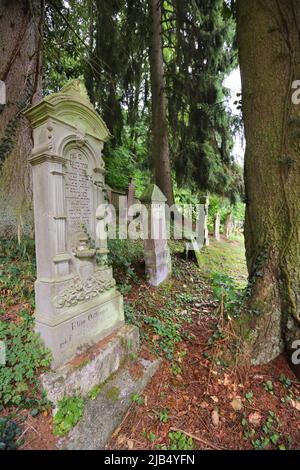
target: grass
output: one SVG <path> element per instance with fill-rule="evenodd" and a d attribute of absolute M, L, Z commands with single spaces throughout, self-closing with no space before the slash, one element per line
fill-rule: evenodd
<path fill-rule="evenodd" d="M 209 277 L 216 272 L 228 275 L 234 280 L 238 288 L 244 288 L 247 283 L 247 271 L 243 238 L 228 241 L 223 240 L 217 241 L 213 239 L 210 239 L 210 245 L 202 249 L 199 256 L 200 264 L 200 268 L 203 274 L 207 275 Z"/>

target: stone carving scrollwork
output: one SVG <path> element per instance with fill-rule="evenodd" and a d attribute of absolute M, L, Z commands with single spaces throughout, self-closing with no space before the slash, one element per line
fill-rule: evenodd
<path fill-rule="evenodd" d="M 103 275 L 103 272 L 99 271 L 89 278 L 83 283 L 78 275 L 72 282 L 72 286 L 67 288 L 53 299 L 55 307 L 59 309 L 75 306 L 79 303 L 84 302 L 91 300 L 96 297 L 101 293 L 114 287 L 116 283 L 113 278 L 106 279 L 105 275 Z"/>

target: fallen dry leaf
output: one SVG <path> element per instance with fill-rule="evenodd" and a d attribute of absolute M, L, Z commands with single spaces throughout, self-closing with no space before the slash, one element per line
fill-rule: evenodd
<path fill-rule="evenodd" d="M 294 408 L 299 411 L 300 411 L 300 403 L 299 401 L 291 400 L 291 403 Z"/>
<path fill-rule="evenodd" d="M 202 403 L 201 401 L 200 407 L 203 409 L 205 409 L 209 407 L 208 403 L 204 401 Z"/>
<path fill-rule="evenodd" d="M 224 379 L 223 383 L 225 387 L 226 385 L 226 387 L 230 385 L 231 383 L 230 379 L 229 378 L 228 374 L 224 374 Z"/>
<path fill-rule="evenodd" d="M 262 415 L 258 412 L 252 412 L 254 413 L 250 413 L 248 419 L 249 423 L 255 426 L 259 426 L 261 422 L 262 418 Z"/>
<path fill-rule="evenodd" d="M 242 398 L 236 397 L 230 402 L 232 403 L 230 403 L 232 407 L 235 411 L 239 411 L 243 409 L 243 405 L 241 399 Z"/>
<path fill-rule="evenodd" d="M 218 427 L 219 425 L 219 415 L 218 410 L 214 409 L 216 410 L 213 410 L 212 415 L 211 413 L 212 422 L 215 427 Z"/>
<path fill-rule="evenodd" d="M 134 443 L 132 440 L 128 440 L 127 443 L 128 449 L 131 450 L 133 449 Z"/>

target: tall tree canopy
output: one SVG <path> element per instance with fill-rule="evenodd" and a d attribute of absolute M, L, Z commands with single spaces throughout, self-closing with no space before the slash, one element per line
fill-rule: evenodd
<path fill-rule="evenodd" d="M 169 112 L 172 137 L 172 150 L 177 181 L 181 184 L 187 181 L 193 181 L 195 186 L 203 190 L 209 190 L 220 194 L 233 195 L 238 177 L 238 170 L 232 159 L 232 150 L 233 144 L 232 131 L 234 120 L 226 108 L 225 102 L 227 91 L 223 85 L 224 79 L 237 64 L 236 51 L 234 45 L 235 26 L 232 17 L 228 17 L 222 0 L 173 0 L 168 3 L 165 14 L 167 43 L 170 47 L 166 53 L 168 68 Z"/>
<path fill-rule="evenodd" d="M 232 17 L 226 16 L 223 0 L 168 0 L 160 3 L 162 11 L 162 44 L 165 67 L 167 110 L 171 165 L 179 185 L 193 184 L 196 190 L 215 192 L 232 197 L 239 192 L 242 180 L 240 169 L 233 163 L 232 150 L 234 121 L 225 105 L 227 90 L 223 86 L 224 79 L 237 64 L 234 42 L 235 26 Z M 151 29 L 149 25 L 148 1 L 144 0 L 83 0 L 79 2 L 69 1 L 69 8 L 59 6 L 60 0 L 50 0 L 48 19 L 55 20 L 55 26 L 51 31 L 59 31 L 66 45 L 66 50 L 60 48 L 58 68 L 69 75 L 84 74 L 91 98 L 103 116 L 114 138 L 106 149 L 109 183 L 125 187 L 130 175 L 136 168 L 145 170 L 153 165 L 149 134 L 151 119 L 150 67 L 148 52 L 151 39 Z M 126 177 L 110 179 L 109 174 L 118 168 Z M 54 36 L 48 47 L 57 49 Z M 77 56 L 77 61 L 69 60 Z"/>
<path fill-rule="evenodd" d="M 14 93 L 24 85 L 24 76 L 16 71 L 18 66 L 27 71 L 25 81 L 29 99 L 20 96 L 20 102 L 13 96 L 11 102 L 23 109 L 31 104 L 40 96 L 42 77 L 44 94 L 56 91 L 69 79 L 83 76 L 93 103 L 106 122 L 113 136 L 105 151 L 108 185 L 125 190 L 132 175 L 136 178 L 137 186 L 140 191 L 154 172 L 156 180 L 172 201 L 172 180 L 179 186 L 188 185 L 192 191 L 205 192 L 209 191 L 232 198 L 241 192 L 242 177 L 239 169 L 232 159 L 232 135 L 234 122 L 226 106 L 226 90 L 223 85 L 224 78 L 236 65 L 234 41 L 235 30 L 233 20 L 224 16 L 223 0 L 166 0 L 157 4 L 161 7 L 160 48 L 163 52 L 161 66 L 161 92 L 155 92 L 155 74 L 151 73 L 149 50 L 153 37 L 149 23 L 149 0 L 52 0 L 23 2 L 15 0 L 2 3 L 6 13 L 1 16 L 1 34 L 13 37 L 5 46 L 2 77 L 6 82 L 11 94 L 10 79 L 6 72 L 13 55 L 11 74 L 19 84 L 14 89 Z M 0 138 L 6 135 L 11 139 L 9 111 L 13 120 L 21 118 L 12 106 L 7 106 L 0 117 Z M 0 141 L 2 167 L 8 169 L 13 161 L 11 145 L 6 146 L 7 138 Z M 30 145 L 24 150 L 20 141 L 16 146 L 23 156 L 15 161 L 25 162 L 30 151 Z M 158 125 L 154 125 L 153 103 L 160 104 Z M 30 189 L 30 180 L 23 177 L 26 171 L 20 168 L 20 183 Z M 14 185 L 12 176 L 4 177 L 7 184 Z M 168 141 L 169 152 L 163 150 Z M 161 138 L 163 128 L 166 137 Z"/>

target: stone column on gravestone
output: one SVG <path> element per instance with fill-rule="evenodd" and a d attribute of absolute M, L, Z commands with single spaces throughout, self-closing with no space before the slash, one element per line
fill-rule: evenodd
<path fill-rule="evenodd" d="M 146 206 L 147 212 L 147 220 L 145 225 L 144 223 L 144 247 L 145 267 L 149 282 L 153 286 L 158 286 L 168 278 L 171 273 L 171 261 L 167 238 L 167 231 L 165 206 L 166 198 L 159 188 L 154 184 L 150 184 L 143 193 L 140 199 L 141 203 Z"/>
<path fill-rule="evenodd" d="M 83 351 L 122 326 L 124 322 L 123 301 L 122 297 L 116 289 L 111 267 L 106 264 L 107 251 L 106 241 L 97 240 L 97 209 L 104 200 L 105 170 L 102 154 L 103 145 L 110 137 L 107 127 L 90 102 L 85 88 L 81 80 L 73 80 L 63 87 L 61 91 L 48 96 L 37 105 L 26 111 L 26 116 L 32 125 L 34 144 L 30 161 L 32 167 L 36 253 L 37 263 L 37 279 L 35 285 L 36 309 L 35 313 L 36 327 L 53 356 L 53 367 L 58 367 L 72 359 L 79 351 Z M 98 258 L 105 261 L 98 265 Z"/>
<path fill-rule="evenodd" d="M 215 216 L 214 225 L 214 238 L 219 241 L 220 239 L 220 215 L 218 211 Z"/>

